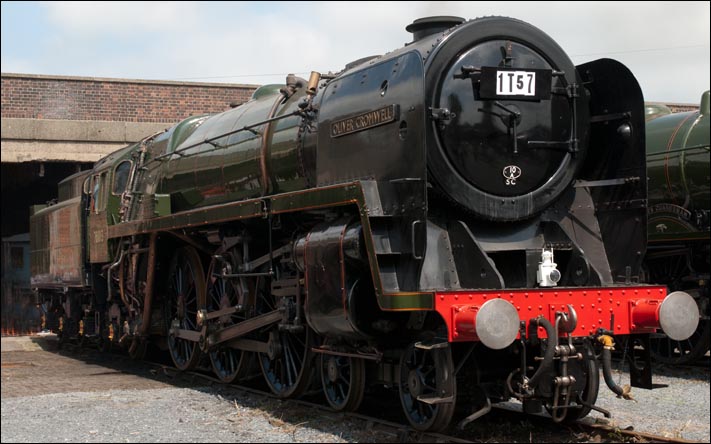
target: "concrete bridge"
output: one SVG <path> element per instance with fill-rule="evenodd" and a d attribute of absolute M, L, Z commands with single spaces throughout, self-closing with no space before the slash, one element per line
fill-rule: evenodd
<path fill-rule="evenodd" d="M 230 104 L 246 102 L 258 85 L 163 81 L 2 73 L 2 106 L 0 159 L 2 166 L 2 237 L 28 232 L 29 205 L 44 203 L 57 196 L 57 183 L 64 178 L 91 165 L 105 155 L 163 129 L 191 115 L 220 112 L 230 108 Z"/>
<path fill-rule="evenodd" d="M 2 163 L 42 162 L 95 162 L 104 156 L 130 143 L 136 142 L 151 134 L 162 130 L 171 125 L 170 123 L 121 122 L 15 118 L 3 118 L 1 126 L 2 135 L 1 158 Z"/>

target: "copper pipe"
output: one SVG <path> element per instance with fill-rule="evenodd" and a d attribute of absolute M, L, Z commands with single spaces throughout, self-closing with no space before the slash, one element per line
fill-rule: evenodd
<path fill-rule="evenodd" d="M 140 330 L 140 336 L 147 336 L 149 331 L 151 320 L 151 312 L 155 277 L 156 259 L 156 254 L 157 232 L 151 232 L 149 240 L 148 263 L 145 294 L 143 308 L 143 319 Z"/>
<path fill-rule="evenodd" d="M 314 95 L 316 94 L 321 75 L 318 72 L 312 71 L 309 79 L 307 88 L 306 93 L 310 95 Z"/>

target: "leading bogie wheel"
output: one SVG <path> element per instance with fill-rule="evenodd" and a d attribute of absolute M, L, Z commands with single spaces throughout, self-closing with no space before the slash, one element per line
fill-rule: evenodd
<path fill-rule="evenodd" d="M 193 247 L 187 246 L 177 250 L 170 265 L 165 305 L 168 334 L 168 347 L 175 366 L 181 371 L 190 370 L 196 366 L 201 356 L 201 352 L 197 342 L 177 337 L 170 331 L 175 328 L 186 330 L 199 331 L 197 320 L 198 310 L 205 308 L 205 279 L 201 261 L 198 253 Z"/>
<path fill-rule="evenodd" d="M 400 380 L 399 391 L 401 404 L 405 414 L 412 427 L 420 431 L 439 431 L 448 426 L 451 421 L 455 411 L 456 389 L 456 380 L 451 351 L 451 347 L 425 349 L 416 347 L 414 343 L 409 345 L 402 355 L 400 365 Z"/>
<path fill-rule="evenodd" d="M 364 359 L 347 356 L 343 356 L 322 354 L 320 358 L 320 375 L 323 391 L 329 405 L 336 411 L 353 411 L 357 410 L 363 399 L 365 388 L 365 363 Z"/>

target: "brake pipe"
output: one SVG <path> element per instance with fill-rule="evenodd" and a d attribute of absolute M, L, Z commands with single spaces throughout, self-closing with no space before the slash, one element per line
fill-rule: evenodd
<path fill-rule="evenodd" d="M 529 380 L 524 383 L 524 388 L 528 389 L 535 388 L 543 374 L 551 367 L 556 349 L 557 345 L 557 334 L 552 324 L 544 316 L 539 316 L 529 321 L 530 325 L 542 326 L 546 330 L 548 341 L 543 361 L 534 374 Z"/>
<path fill-rule="evenodd" d="M 615 345 L 612 336 L 606 334 L 602 334 L 596 339 L 603 344 L 602 358 L 603 374 L 606 385 L 619 397 L 623 397 L 624 390 L 614 382 L 611 370 L 611 352 L 614 348 Z"/>

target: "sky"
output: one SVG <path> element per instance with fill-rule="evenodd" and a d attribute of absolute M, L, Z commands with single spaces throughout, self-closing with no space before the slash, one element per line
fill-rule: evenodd
<path fill-rule="evenodd" d="M 462 2 L 57 2 L 3 2 L 1 14 L 1 69 L 3 73 L 17 73 L 254 84 L 283 83 L 287 72 L 307 77 L 310 71 L 337 72 L 352 60 L 392 51 L 412 39 L 404 28 L 416 18 L 437 15 L 453 15 L 468 19 L 493 15 L 513 17 L 531 23 L 552 37 L 568 54 L 576 65 L 607 56 L 623 63 L 637 76 L 646 101 L 698 103 L 702 92 L 709 89 L 710 69 L 710 2 Z"/>

